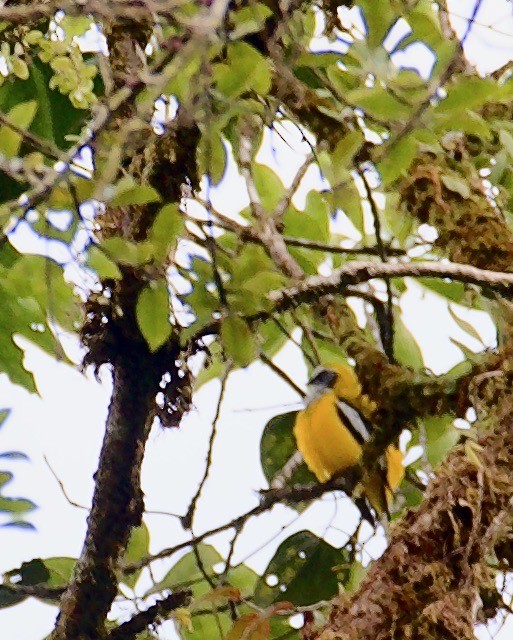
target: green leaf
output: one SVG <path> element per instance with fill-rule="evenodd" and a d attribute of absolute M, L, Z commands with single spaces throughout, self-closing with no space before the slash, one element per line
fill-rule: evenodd
<path fill-rule="evenodd" d="M 267 270 L 258 273 L 244 282 L 243 289 L 247 296 L 248 293 L 257 299 L 259 304 L 264 304 L 264 299 L 267 294 L 274 290 L 278 289 L 284 285 L 286 278 L 281 274 L 276 271 Z"/>
<path fill-rule="evenodd" d="M 15 605 L 25 600 L 28 596 L 21 594 L 13 589 L 4 584 L 0 584 L 0 609 Z"/>
<path fill-rule="evenodd" d="M 36 392 L 33 377 L 23 366 L 23 352 L 12 339 L 15 334 L 22 335 L 48 353 L 66 359 L 59 342 L 52 328 L 54 322 L 67 330 L 75 330 L 80 317 L 80 307 L 71 286 L 63 280 L 62 267 L 41 256 L 24 255 L 18 257 L 8 268 L 0 267 L 0 296 L 4 313 L 0 315 L 0 371 L 7 373 L 13 383 L 24 385 L 30 392 Z"/>
<path fill-rule="evenodd" d="M 471 323 L 464 320 L 458 316 L 452 306 L 453 305 L 448 305 L 448 311 L 454 321 L 459 327 L 462 331 L 468 334 L 480 343 L 484 347 L 482 339 L 480 335 L 476 329 Z"/>
<path fill-rule="evenodd" d="M 113 196 L 110 200 L 110 205 L 114 207 L 133 205 L 141 205 L 162 200 L 159 193 L 152 186 L 148 185 L 137 184 L 131 176 L 124 176 L 116 185 Z"/>
<path fill-rule="evenodd" d="M 293 432 L 297 411 L 293 411 L 273 417 L 266 425 L 263 432 L 260 443 L 260 460 L 265 477 L 270 484 L 275 475 L 280 472 L 286 463 L 297 450 L 296 440 Z M 306 464 L 302 463 L 296 470 L 290 479 L 289 484 L 307 484 L 312 482 L 316 482 L 315 476 L 308 470 Z"/>
<path fill-rule="evenodd" d="M 254 336 L 247 323 L 241 317 L 234 315 L 230 315 L 222 320 L 220 334 L 221 340 L 226 351 L 236 365 L 242 367 L 246 367 L 254 361 L 257 355 L 256 346 Z"/>
<path fill-rule="evenodd" d="M 395 358 L 399 364 L 406 366 L 418 371 L 424 368 L 423 356 L 419 346 L 413 335 L 403 322 L 401 313 L 394 309 L 394 354 Z"/>
<path fill-rule="evenodd" d="M 169 297 L 166 279 L 161 277 L 160 279 L 152 281 L 140 292 L 136 307 L 136 316 L 138 325 L 141 332 L 152 352 L 156 351 L 164 344 L 171 334 L 171 326 L 169 318 Z"/>
<path fill-rule="evenodd" d="M 271 74 L 269 61 L 252 46 L 243 42 L 235 42 L 227 44 L 227 64 L 218 64 L 214 66 L 213 77 L 219 91 L 228 98 L 235 98 L 248 91 L 254 91 L 264 97 L 269 91 L 271 86 Z"/>
<path fill-rule="evenodd" d="M 135 563 L 149 555 L 149 544 L 150 538 L 149 531 L 144 521 L 140 526 L 133 528 L 131 532 L 129 541 L 125 552 L 123 562 L 127 564 Z M 123 574 L 121 581 L 133 590 L 140 576 L 142 569 L 128 574 Z"/>
<path fill-rule="evenodd" d="M 95 271 L 100 279 L 120 279 L 122 275 L 120 270 L 116 263 L 109 259 L 105 254 L 105 253 L 95 246 L 91 246 L 89 249 L 88 254 L 87 266 Z"/>
<path fill-rule="evenodd" d="M 403 138 L 397 143 L 393 145 L 388 149 L 386 154 L 382 161 L 378 163 L 378 170 L 384 184 L 389 184 L 406 174 L 417 152 L 417 143 L 413 136 L 411 135 Z"/>
<path fill-rule="evenodd" d="M 338 180 L 341 174 L 345 176 L 345 173 L 353 168 L 354 157 L 361 147 L 364 142 L 364 136 L 361 130 L 357 129 L 348 133 L 339 140 L 331 154 L 334 175 Z"/>
<path fill-rule="evenodd" d="M 283 217 L 283 233 L 287 236 L 327 243 L 330 239 L 329 226 L 329 209 L 327 201 L 323 194 L 312 190 L 307 195 L 304 211 L 300 211 L 291 205 L 286 211 Z M 318 265 L 324 260 L 324 254 L 320 251 L 291 247 L 289 251 L 306 273 L 316 273 Z"/>
<path fill-rule="evenodd" d="M 162 93 L 166 95 L 174 95 L 181 104 L 188 104 L 198 91 L 199 85 L 198 78 L 201 69 L 204 64 L 204 55 L 202 47 L 198 47 L 192 51 L 188 51 L 181 57 L 179 67 L 179 72 L 174 74 L 163 89 Z M 180 57 L 180 51 L 176 56 Z"/>
<path fill-rule="evenodd" d="M 252 170 L 254 183 L 258 193 L 262 207 L 269 213 L 273 212 L 285 193 L 285 188 L 281 180 L 272 169 L 265 165 L 255 163 Z"/>
<path fill-rule="evenodd" d="M 82 317 L 82 308 L 71 284 L 65 281 L 61 265 L 56 264 L 53 260 L 38 255 L 23 255 L 8 272 L 8 277 L 3 279 L 4 295 L 12 296 L 12 312 L 16 314 L 16 332 L 21 333 L 42 348 L 50 352 L 59 344 L 51 333 L 48 321 L 49 317 L 67 330 L 75 330 Z M 45 325 L 49 331 L 36 331 L 30 326 L 35 323 Z M 58 346 L 57 351 L 62 356 L 62 350 Z"/>
<path fill-rule="evenodd" d="M 6 452 L 0 453 L 0 458 L 9 459 L 13 460 L 14 459 L 18 459 L 29 460 L 29 458 L 25 453 L 18 451 L 10 451 Z"/>
<path fill-rule="evenodd" d="M 5 421 L 9 416 L 11 412 L 11 409 L 4 409 L 0 410 L 0 427 L 2 427 Z"/>
<path fill-rule="evenodd" d="M 513 135 L 509 132 L 503 129 L 499 129 L 499 139 L 501 143 L 507 152 L 510 158 L 513 158 Z"/>
<path fill-rule="evenodd" d="M 38 106 L 37 112 L 32 122 L 30 129 L 34 134 L 44 139 L 53 141 L 59 148 L 64 149 L 69 147 L 68 136 L 78 134 L 85 119 L 88 115 L 88 111 L 74 108 L 67 97 L 63 95 L 57 90 L 49 89 L 49 82 L 54 73 L 50 66 L 33 56 L 29 67 L 30 75 L 29 79 L 24 81 L 12 78 L 7 79 L 0 88 L 0 110 L 6 113 L 14 106 L 24 102 L 34 100 Z M 98 85 L 96 93 L 100 93 Z"/>
<path fill-rule="evenodd" d="M 458 193 L 461 197 L 465 199 L 469 199 L 471 195 L 471 190 L 469 185 L 467 181 L 462 177 L 456 174 L 444 174 L 441 176 L 441 180 L 446 188 L 453 192 Z"/>
<path fill-rule="evenodd" d="M 335 209 L 341 209 L 359 233 L 364 236 L 364 218 L 362 206 L 362 200 L 357 188 L 352 179 L 335 188 L 332 193 L 332 204 Z"/>
<path fill-rule="evenodd" d="M 46 583 L 50 576 L 50 572 L 42 559 L 38 558 L 26 562 L 23 562 L 19 568 L 8 571 L 5 575 L 12 582 L 26 586 L 32 586 Z"/>
<path fill-rule="evenodd" d="M 231 13 L 233 24 L 233 28 L 230 33 L 230 39 L 236 40 L 241 38 L 248 34 L 259 31 L 263 26 L 265 21 L 272 13 L 271 9 L 266 5 L 260 2 L 252 2 L 250 6 L 240 8 L 240 9 Z"/>
<path fill-rule="evenodd" d="M 326 70 L 327 77 L 330 84 L 330 88 L 335 95 L 344 99 L 348 91 L 358 88 L 361 83 L 361 69 L 357 68 L 357 72 L 353 73 L 349 70 L 340 68 L 339 59 L 334 64 L 330 65 Z M 337 120 L 338 113 L 330 111 L 333 118 Z M 325 112 L 323 107 L 319 105 L 319 110 Z"/>
<path fill-rule="evenodd" d="M 211 589 L 199 567 L 195 554 L 191 551 L 181 558 L 166 574 L 163 579 L 148 591 L 145 595 L 161 591 L 165 589 L 176 590 L 186 587 L 192 589 L 195 600 L 208 593 Z M 213 546 L 202 543 L 197 544 L 197 550 L 206 573 L 211 576 L 215 575 L 213 567 L 223 561 L 222 557 Z"/>
<path fill-rule="evenodd" d="M 148 242 L 132 242 L 124 238 L 117 236 L 113 236 L 102 241 L 101 250 L 105 253 L 107 257 L 119 264 L 123 265 L 136 266 L 150 262 L 152 255 L 152 245 Z"/>
<path fill-rule="evenodd" d="M 414 220 L 399 204 L 399 194 L 394 191 L 387 193 L 385 207 L 381 213 L 382 221 L 384 229 L 388 232 L 391 237 L 398 241 L 400 245 L 404 245 L 407 241 L 411 234 L 414 226 Z"/>
<path fill-rule="evenodd" d="M 38 558 L 22 563 L 21 567 L 10 571 L 5 574 L 8 581 L 16 585 L 27 586 L 44 586 L 51 589 L 57 589 L 66 587 L 71 577 L 76 561 L 74 558 L 66 557 L 55 557 L 46 559 Z M 59 597 L 50 595 L 46 597 L 36 596 L 41 600 L 48 603 L 57 604 Z"/>
<path fill-rule="evenodd" d="M 12 514 L 22 514 L 30 512 L 38 507 L 31 501 L 27 499 L 19 498 L 15 498 L 0 496 L 0 512 Z"/>
<path fill-rule="evenodd" d="M 202 278 L 199 282 L 195 283 L 192 292 L 183 297 L 186 305 L 190 307 L 190 311 L 195 317 L 194 322 L 188 327 L 182 330 L 180 336 L 181 341 L 186 340 L 205 326 L 212 322 L 214 314 L 220 311 L 220 304 L 218 298 L 209 290 L 211 280 L 205 280 Z M 212 267 L 209 262 L 204 262 L 211 274 Z"/>
<path fill-rule="evenodd" d="M 197 146 L 197 162 L 200 175 L 209 175 L 213 185 L 217 185 L 222 179 L 224 175 L 227 163 L 227 153 L 220 133 L 211 127 L 204 130 Z"/>
<path fill-rule="evenodd" d="M 338 593 L 338 581 L 337 576 L 333 571 L 333 567 L 345 564 L 350 565 L 349 553 L 343 549 L 337 549 L 308 531 L 301 531 L 291 536 L 280 545 L 256 586 L 254 598 L 256 605 L 266 607 L 275 602 L 285 600 L 296 606 L 303 606 L 310 605 L 323 600 L 329 600 Z M 342 582 L 349 580 L 349 568 L 343 570 Z"/>
<path fill-rule="evenodd" d="M 361 108 L 370 115 L 381 120 L 390 121 L 395 121 L 407 119 L 410 113 L 410 108 L 400 102 L 388 91 L 380 85 L 370 88 L 360 88 L 348 92 L 346 96 L 347 101 L 352 104 Z"/>
<path fill-rule="evenodd" d="M 262 351 L 267 357 L 272 358 L 284 345 L 288 339 L 286 335 L 274 321 L 268 321 L 259 325 L 258 330 L 258 334 L 260 342 L 260 347 Z M 293 323 L 288 319 L 280 318 L 280 324 L 288 331 L 290 336 L 293 329 Z"/>
<path fill-rule="evenodd" d="M 75 36 L 81 37 L 91 27 L 92 21 L 89 16 L 71 16 L 67 15 L 59 22 L 59 26 L 65 31 L 66 38 L 68 42 Z"/>
<path fill-rule="evenodd" d="M 15 105 L 7 115 L 10 122 L 23 130 L 28 130 L 33 120 L 39 105 L 35 100 L 32 100 Z M 0 151 L 8 157 L 18 156 L 22 142 L 22 135 L 5 125 L 0 126 L 0 127 Z"/>
<path fill-rule="evenodd" d="M 184 229 L 184 218 L 176 203 L 171 203 L 163 206 L 158 213 L 149 233 L 149 242 L 151 245 L 155 259 L 161 261 L 166 258 L 172 246 L 176 243 L 177 239 Z"/>
<path fill-rule="evenodd" d="M 49 572 L 49 575 L 45 582 L 50 587 L 58 588 L 66 586 L 70 580 L 76 563 L 76 559 L 69 557 L 51 557 L 43 560 L 44 565 Z"/>
<path fill-rule="evenodd" d="M 32 372 L 27 371 L 23 365 L 24 353 L 22 349 L 14 344 L 10 335 L 13 331 L 8 329 L 4 334 L 5 328 L 0 321 L 0 329 L 4 335 L 0 336 L 0 370 L 8 376 L 10 382 L 21 386 L 31 393 L 37 393 L 37 390 Z"/>
<path fill-rule="evenodd" d="M 248 595 L 253 593 L 255 585 L 259 577 L 259 575 L 245 564 L 239 564 L 228 572 L 229 584 L 237 588 L 242 592 L 243 596 Z"/>
<path fill-rule="evenodd" d="M 414 508 L 420 505 L 424 497 L 424 493 L 420 489 L 409 482 L 402 483 L 401 494 L 404 499 L 404 508 Z"/>
<path fill-rule="evenodd" d="M 465 286 L 463 283 L 454 281 L 446 281 L 442 279 L 424 278 L 418 278 L 417 282 L 427 289 L 434 292 L 447 299 L 453 302 L 460 303 L 463 299 L 465 295 Z"/>
<path fill-rule="evenodd" d="M 367 32 L 366 37 L 370 47 L 376 47 L 382 43 L 385 38 L 387 33 L 391 27 L 395 16 L 392 8 L 393 4 L 388 0 L 360 0 L 358 3 L 362 10 Z"/>
<path fill-rule="evenodd" d="M 447 454 L 457 443 L 462 435 L 462 431 L 453 426 L 454 416 L 448 414 L 440 417 L 425 417 L 422 419 L 424 426 L 426 437 L 426 452 L 429 463 L 434 467 L 441 463 Z"/>
<path fill-rule="evenodd" d="M 448 131 L 460 131 L 480 138 L 484 140 L 490 140 L 493 136 L 489 123 L 480 115 L 469 109 L 463 110 L 455 110 L 443 115 L 435 114 L 432 120 L 432 132 L 444 135 Z"/>
<path fill-rule="evenodd" d="M 461 378 L 470 374 L 472 371 L 473 366 L 471 361 L 465 359 L 457 364 L 444 374 L 444 378 L 449 381 L 457 381 Z"/>
<path fill-rule="evenodd" d="M 443 41 L 444 37 L 441 30 L 438 12 L 433 6 L 433 3 L 428 0 L 420 0 L 408 14 L 407 20 L 413 32 L 406 42 L 415 41 L 420 41 L 437 50 L 437 46 Z"/>
<path fill-rule="evenodd" d="M 470 108 L 478 108 L 498 97 L 498 86 L 496 81 L 491 78 L 482 78 L 475 76 L 468 76 L 460 75 L 456 79 L 453 85 L 449 87 L 447 96 L 435 109 L 435 114 L 444 114 L 452 112 L 460 112 Z"/>
<path fill-rule="evenodd" d="M 234 310 L 238 311 L 246 315 L 251 315 L 270 308 L 272 304 L 266 297 L 272 291 L 281 288 L 284 284 L 286 280 L 284 276 L 276 271 L 266 270 L 257 272 L 243 281 L 230 297 L 230 303 Z"/>
<path fill-rule="evenodd" d="M 22 80 L 27 80 L 30 74 L 29 69 L 27 63 L 23 59 L 16 57 L 11 58 L 12 71 L 14 75 L 18 78 Z"/>
<path fill-rule="evenodd" d="M 253 612 L 244 615 L 235 620 L 231 628 L 225 638 L 225 640 L 268 640 L 270 632 L 270 624 L 268 619 L 263 616 L 259 616 L 257 613 Z"/>

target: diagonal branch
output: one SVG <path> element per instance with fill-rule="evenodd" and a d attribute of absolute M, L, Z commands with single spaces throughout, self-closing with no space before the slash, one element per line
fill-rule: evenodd
<path fill-rule="evenodd" d="M 159 619 L 167 616 L 170 612 L 187 605 L 191 596 L 191 591 L 187 590 L 183 590 L 170 594 L 147 609 L 136 614 L 130 619 L 114 629 L 107 635 L 107 640 L 135 640 L 137 636 L 149 626 L 159 621 Z"/>
<path fill-rule="evenodd" d="M 316 296 L 333 293 L 340 293 L 346 287 L 363 283 L 376 278 L 410 277 L 447 278 L 465 283 L 478 285 L 499 291 L 504 294 L 513 294 L 513 274 L 478 268 L 467 264 L 432 262 L 404 263 L 382 263 L 358 261 L 353 261 L 336 270 L 330 276 L 311 276 L 295 286 L 282 290 L 271 292 L 269 299 L 275 304 L 277 309 L 283 310 L 304 302 L 311 300 Z"/>
<path fill-rule="evenodd" d="M 250 202 L 251 209 L 256 222 L 253 230 L 268 254 L 280 270 L 295 280 L 300 280 L 304 275 L 303 270 L 289 252 L 272 216 L 263 209 L 251 172 L 251 143 L 247 137 L 242 138 L 240 148 L 240 164 L 241 172 L 245 180 Z"/>
<path fill-rule="evenodd" d="M 356 296 L 358 292 L 349 290 L 351 287 L 376 278 L 396 277 L 429 278 L 446 278 L 470 284 L 474 284 L 505 295 L 513 295 L 513 274 L 483 269 L 466 264 L 433 262 L 403 263 L 381 263 L 362 261 L 354 261 L 343 266 L 328 276 L 310 276 L 295 286 L 271 292 L 267 298 L 274 304 L 272 309 L 246 317 L 246 321 L 250 323 L 258 322 L 268 319 L 275 313 L 292 309 L 304 302 L 311 302 L 326 294 L 335 294 Z M 191 344 L 200 341 L 206 336 L 216 334 L 220 326 L 220 321 L 214 321 L 200 329 L 191 339 Z"/>
<path fill-rule="evenodd" d="M 208 450 L 206 464 L 203 476 L 199 484 L 196 492 L 192 499 L 187 512 L 181 520 L 182 524 L 186 529 L 190 529 L 192 526 L 197 503 L 209 474 L 212 462 L 212 457 L 214 444 L 217 433 L 217 427 L 221 412 L 221 409 L 226 389 L 228 377 L 232 370 L 231 366 L 227 366 L 223 374 L 220 379 L 221 387 L 215 414 L 212 425 L 212 429 L 208 446 Z"/>

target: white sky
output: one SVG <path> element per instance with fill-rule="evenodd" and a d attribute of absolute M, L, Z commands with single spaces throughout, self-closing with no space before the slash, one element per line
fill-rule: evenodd
<path fill-rule="evenodd" d="M 0 375 L 1 404 L 13 412 L 0 431 L 0 451 L 19 449 L 29 454 L 30 462 L 1 460 L 0 468 L 14 471 L 15 477 L 6 494 L 31 498 L 39 507 L 29 518 L 38 532 L 1 528 L 0 572 L 9 570 L 35 557 L 78 556 L 85 533 L 85 511 L 69 506 L 44 460 L 45 455 L 72 500 L 84 505 L 89 505 L 111 388 L 109 372 L 102 371 L 102 383 L 63 364 L 57 363 L 33 346 L 26 347 L 26 367 L 34 372 L 40 396 L 31 396 Z M 257 490 L 266 486 L 258 458 L 260 436 L 264 426 L 271 416 L 298 407 L 298 396 L 265 366 L 257 364 L 232 375 L 219 426 L 212 471 L 197 511 L 195 534 L 223 523 L 257 504 Z M 152 430 L 142 470 L 147 510 L 160 510 L 183 514 L 203 472 L 207 444 L 219 391 L 218 381 L 205 386 L 195 397 L 195 408 L 177 430 Z M 291 525 L 267 546 L 246 560 L 248 565 L 262 572 L 280 542 L 298 529 L 309 528 L 337 546 L 346 540 L 338 529 L 351 531 L 356 512 L 350 502 L 329 497 L 306 510 L 300 517 L 287 507 L 279 506 L 250 523 L 236 548 L 234 562 L 245 558 L 283 526 Z M 412 283 L 402 301 L 404 320 L 424 348 L 426 363 L 436 374 L 450 368 L 462 358 L 459 350 L 450 340 L 451 336 L 477 350 L 483 346 L 462 332 L 448 313 L 444 300 Z M 494 26 L 494 30 L 475 25 L 466 45 L 469 57 L 483 72 L 504 64 L 513 50 L 512 8 L 510 2 L 486 0 L 476 19 Z M 0 626 L 6 639 L 39 640 L 51 631 L 57 609 L 30 599 L 18 606 L 0 610 Z M 296 138 L 292 151 L 275 135 L 270 143 L 275 153 L 266 153 L 261 159 L 274 168 L 288 185 L 307 151 Z M 149 515 L 144 518 L 151 530 L 152 553 L 188 538 L 173 517 Z M 222 187 L 213 190 L 212 201 L 220 210 L 234 214 L 245 204 L 245 192 L 232 167 Z M 301 387 L 306 383 L 306 370 L 295 346 L 287 345 L 276 357 L 277 364 L 288 371 Z M 484 313 L 459 309 L 458 314 L 474 323 L 486 347 L 495 344 L 495 330 Z M 449 4 L 460 16 L 469 16 L 475 1 L 455 0 Z M 227 552 L 231 532 L 210 539 L 223 555 Z M 304 182 L 303 193 L 319 181 L 314 169 Z M 368 547 L 369 552 L 378 556 L 384 540 L 377 538 Z M 510 638 L 513 625 L 507 623 L 496 640 Z M 176 637 L 170 625 L 166 625 L 163 640 Z M 455 19 L 454 25 L 462 34 L 467 22 Z M 163 563 L 154 571 L 156 578 L 170 565 Z M 489 638 L 488 630 L 480 629 L 479 638 Z"/>

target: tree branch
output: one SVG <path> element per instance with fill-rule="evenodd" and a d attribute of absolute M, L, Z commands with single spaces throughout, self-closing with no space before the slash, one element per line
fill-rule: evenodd
<path fill-rule="evenodd" d="M 146 441 L 155 404 L 155 396 L 162 373 L 156 366 L 145 347 L 132 340 L 123 350 L 114 367 L 114 388 L 97 472 L 95 476 L 95 488 L 92 506 L 88 519 L 88 529 L 81 556 L 77 563 L 73 577 L 61 600 L 61 609 L 52 640 L 95 640 L 102 637 L 104 623 L 117 591 L 117 563 L 126 546 L 131 529 L 140 524 L 144 508 L 140 482 L 140 470 Z"/>
<path fill-rule="evenodd" d="M 283 290 L 271 292 L 269 299 L 281 310 L 311 299 L 315 296 L 331 293 L 340 293 L 344 287 L 356 285 L 377 278 L 407 277 L 418 278 L 449 278 L 454 280 L 486 287 L 511 295 L 513 291 L 513 274 L 497 271 L 482 269 L 467 264 L 432 262 L 404 263 L 384 263 L 353 261 L 341 267 L 328 276 L 312 276 L 295 286 Z"/>
<path fill-rule="evenodd" d="M 221 386 L 215 414 L 212 425 L 212 429 L 209 441 L 208 448 L 205 470 L 196 492 L 192 499 L 186 514 L 181 519 L 182 525 L 189 530 L 192 526 L 197 503 L 209 474 L 212 462 L 213 447 L 217 433 L 217 427 L 221 412 L 222 405 L 225 394 L 228 377 L 232 370 L 230 366 L 226 366 L 223 374 L 220 379 Z"/>
<path fill-rule="evenodd" d="M 240 528 L 251 518 L 269 510 L 277 503 L 288 503 L 293 504 L 314 499 L 332 491 L 341 490 L 349 492 L 354 483 L 350 472 L 346 477 L 341 477 L 323 484 L 315 483 L 307 485 L 298 485 L 291 487 L 282 487 L 262 492 L 260 502 L 257 506 L 241 515 L 231 521 L 171 547 L 164 549 L 137 562 L 125 565 L 122 569 L 128 573 L 139 570 L 157 560 L 169 557 L 183 549 L 197 545 L 204 540 L 216 534 L 232 528 L 236 530 Z"/>
<path fill-rule="evenodd" d="M 140 612 L 127 621 L 111 631 L 107 636 L 107 640 L 135 640 L 138 634 L 145 630 L 149 626 L 157 622 L 159 618 L 167 616 L 170 612 L 179 608 L 187 606 L 192 594 L 191 590 L 184 590 L 170 594 L 144 611 Z"/>
<path fill-rule="evenodd" d="M 468 440 L 453 451 L 428 487 L 426 498 L 416 511 L 411 511 L 393 528 L 390 546 L 379 560 L 374 563 L 358 591 L 353 597 L 341 597 L 331 613 L 330 621 L 321 632 L 306 634 L 307 640 L 376 640 L 403 640 L 407 638 L 421 638 L 469 640 L 475 638 L 474 629 L 481 606 L 480 590 L 493 578 L 488 566 L 488 559 L 496 544 L 506 537 L 513 519 L 513 477 L 510 471 L 513 464 L 513 424 L 511 420 L 512 403 L 508 385 L 503 391 L 495 413 L 501 414 L 494 428 L 483 430 L 477 444 Z"/>

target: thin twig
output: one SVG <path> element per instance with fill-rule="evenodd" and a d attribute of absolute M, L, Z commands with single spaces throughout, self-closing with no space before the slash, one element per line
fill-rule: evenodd
<path fill-rule="evenodd" d="M 354 255 L 380 255 L 380 251 L 378 247 L 353 247 L 349 248 L 338 245 L 284 235 L 281 236 L 286 245 L 313 250 L 322 251 L 328 253 Z M 213 224 L 221 229 L 235 233 L 244 240 L 255 243 L 262 244 L 262 240 L 253 227 L 242 224 L 236 221 L 215 209 L 210 205 L 210 210 L 215 218 Z M 402 249 L 393 248 L 384 243 L 388 256 L 395 256 L 399 257 L 407 255 L 406 251 Z M 207 223 L 190 216 L 191 221 L 199 225 L 206 225 Z M 206 209 L 208 205 L 206 201 L 197 197 L 196 201 Z"/>
<path fill-rule="evenodd" d="M 219 579 L 219 584 L 223 584 L 226 582 L 229 572 L 231 568 L 231 563 L 236 544 L 237 541 L 243 529 L 245 522 L 240 526 L 235 528 L 235 532 L 230 544 L 229 552 L 226 560 L 224 569 Z M 238 619 L 238 615 L 236 605 L 231 599 L 228 604 L 231 619 L 234 623 Z"/>
<path fill-rule="evenodd" d="M 314 356 L 315 360 L 308 354 L 306 350 L 302 349 L 304 357 L 309 361 L 311 366 L 315 368 L 317 366 L 321 363 L 321 357 L 316 345 L 314 337 L 311 328 L 304 324 L 297 316 L 297 314 L 294 310 L 291 315 L 302 331 L 304 336 L 310 347 Z"/>
<path fill-rule="evenodd" d="M 274 322 L 279 329 L 287 338 L 290 342 L 299 348 L 312 367 L 315 367 L 318 363 L 315 362 L 307 352 L 305 352 L 302 346 L 292 335 L 286 328 L 278 319 L 276 316 L 272 316 L 271 320 Z M 294 320 L 303 330 L 305 329 L 298 319 L 294 316 Z"/>
<path fill-rule="evenodd" d="M 193 554 L 198 568 L 206 581 L 213 590 L 216 585 L 212 578 L 206 570 L 199 552 L 198 545 L 194 543 L 193 548 Z"/>
<path fill-rule="evenodd" d="M 181 519 L 182 525 L 187 529 L 191 529 L 192 526 L 197 503 L 209 474 L 212 462 L 212 457 L 214 444 L 217 432 L 217 426 L 226 389 L 227 380 L 231 371 L 231 366 L 227 366 L 223 374 L 220 379 L 221 387 L 209 441 L 206 464 L 203 476 L 199 484 L 196 492 L 192 499 L 186 514 Z"/>
<path fill-rule="evenodd" d="M 391 363 L 394 363 L 394 332 L 393 309 L 393 296 L 390 282 L 390 278 L 385 278 L 385 282 L 387 295 L 386 314 L 383 322 L 379 322 L 380 318 L 377 313 L 382 343 L 384 352 Z M 370 207 L 372 214 L 377 247 L 381 261 L 386 264 L 388 258 L 386 248 L 381 235 L 381 221 L 380 216 L 373 192 L 364 169 L 360 165 L 356 165 L 356 170 L 364 186 L 366 197 Z"/>
<path fill-rule="evenodd" d="M 23 141 L 34 149 L 55 160 L 59 160 L 66 161 L 66 154 L 63 152 L 55 145 L 48 140 L 40 138 L 31 132 L 23 129 L 11 121 L 11 120 L 7 115 L 0 111 L 0 123 L 19 135 Z"/>
<path fill-rule="evenodd" d="M 281 378 L 301 397 L 305 397 L 305 394 L 299 386 L 279 367 L 264 353 L 262 351 L 259 355 L 260 360 L 265 364 L 275 373 Z"/>
<path fill-rule="evenodd" d="M 74 507 L 84 510 L 89 511 L 89 508 L 82 505 L 73 501 L 68 495 L 66 491 L 63 483 L 58 476 L 50 464 L 46 456 L 43 454 L 43 458 L 49 470 L 56 481 L 64 497 L 69 504 Z"/>
<path fill-rule="evenodd" d="M 240 146 L 240 170 L 245 180 L 250 202 L 250 207 L 256 223 L 253 228 L 255 235 L 259 238 L 266 252 L 282 272 L 296 280 L 300 280 L 304 275 L 303 270 L 296 261 L 289 253 L 281 235 L 278 231 L 272 216 L 263 209 L 253 178 L 251 168 L 251 141 L 243 135 Z"/>
<path fill-rule="evenodd" d="M 219 270 L 217 256 L 217 249 L 214 234 L 212 215 L 211 189 L 212 177 L 212 108 L 211 93 L 209 83 L 211 80 L 211 67 L 206 56 L 204 57 L 201 76 L 205 86 L 203 86 L 206 136 L 206 165 L 207 169 L 206 180 L 206 209 L 208 218 L 207 223 L 206 242 L 211 258 L 212 269 L 214 282 L 219 296 L 219 300 L 222 306 L 226 308 L 227 302 L 227 298 L 221 275 Z"/>
<path fill-rule="evenodd" d="M 269 490 L 261 493 L 260 503 L 248 511 L 229 522 L 207 531 L 190 539 L 164 549 L 154 555 L 150 555 L 138 561 L 124 565 L 121 569 L 127 574 L 138 570 L 157 560 L 169 557 L 182 550 L 197 545 L 204 540 L 214 535 L 233 528 L 236 529 L 243 526 L 248 520 L 270 510 L 275 504 L 282 503 L 294 504 L 314 499 L 332 491 L 341 491 L 350 492 L 355 479 L 346 477 L 340 477 L 323 484 L 315 483 L 304 485 Z"/>
<path fill-rule="evenodd" d="M 476 0 L 473 9 L 471 16 L 468 20 L 466 29 L 460 41 L 461 46 L 463 47 L 471 31 L 482 4 L 482 0 Z"/>
<path fill-rule="evenodd" d="M 270 483 L 270 489 L 281 489 L 285 488 L 292 477 L 294 473 L 303 462 L 302 454 L 297 450 L 287 461 L 282 468 L 272 479 Z"/>
<path fill-rule="evenodd" d="M 282 217 L 286 210 L 290 205 L 292 199 L 311 164 L 314 157 L 313 154 L 308 154 L 303 163 L 297 172 L 291 184 L 282 197 L 275 208 L 273 214 L 275 221 L 280 222 Z"/>
<path fill-rule="evenodd" d="M 229 572 L 231 568 L 231 563 L 236 543 L 243 529 L 245 522 L 240 526 L 235 528 L 235 532 L 230 544 L 229 552 L 226 560 L 224 569 L 219 579 L 220 584 L 223 584 L 225 582 Z"/>

